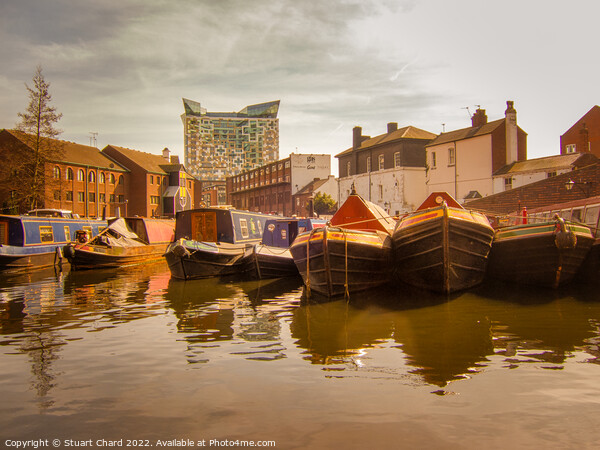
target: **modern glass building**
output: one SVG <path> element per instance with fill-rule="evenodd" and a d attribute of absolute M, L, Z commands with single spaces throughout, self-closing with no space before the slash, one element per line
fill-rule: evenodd
<path fill-rule="evenodd" d="M 224 180 L 228 176 L 236 175 L 243 171 L 255 168 L 279 159 L 279 125 L 277 116 L 280 100 L 276 101 L 248 106 L 238 112 L 227 113 L 209 112 L 197 102 L 183 98 L 184 112 L 181 117 L 184 127 L 184 162 L 186 169 L 198 179 L 206 181 Z"/>

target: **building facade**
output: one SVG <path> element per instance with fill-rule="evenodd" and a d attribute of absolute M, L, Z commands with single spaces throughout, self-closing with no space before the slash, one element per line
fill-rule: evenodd
<path fill-rule="evenodd" d="M 184 164 L 191 175 L 202 181 L 223 181 L 228 177 L 277 161 L 279 157 L 279 124 L 277 116 L 280 102 L 276 101 L 248 106 L 238 112 L 227 113 L 209 112 L 197 102 L 183 98 L 184 112 L 181 117 L 184 128 Z"/>
<path fill-rule="evenodd" d="M 443 133 L 427 145 L 427 194 L 438 191 L 446 191 L 461 203 L 470 198 L 487 196 L 494 193 L 493 174 L 506 166 L 518 161 L 524 161 L 527 157 L 526 142 L 527 134 L 518 127 L 513 102 L 508 100 L 504 119 L 488 122 L 485 110 L 478 109 L 472 117 L 472 127 Z"/>
<path fill-rule="evenodd" d="M 395 215 L 414 210 L 426 197 L 426 153 L 425 146 L 435 138 L 435 134 L 410 126 L 398 129 L 397 122 L 387 124 L 387 133 L 375 137 L 363 136 L 361 127 L 354 127 L 353 132 L 353 146 L 337 155 L 340 175 L 339 184 L 338 205 L 343 204 L 350 194 L 353 184 L 357 193 L 370 201 L 379 205 L 389 213 Z"/>
<path fill-rule="evenodd" d="M 596 105 L 593 107 L 580 119 L 560 137 L 560 154 L 579 153 L 591 153 L 600 158 L 600 107 Z"/>
<path fill-rule="evenodd" d="M 292 196 L 314 179 L 328 178 L 331 172 L 330 161 L 330 155 L 301 154 L 291 154 L 289 157 L 227 178 L 226 182 L 228 203 L 236 208 L 267 213 L 273 213 L 288 216 L 294 214 Z"/>
<path fill-rule="evenodd" d="M 196 184 L 200 182 L 187 172 L 177 156 L 171 156 L 169 150 L 165 148 L 161 155 L 152 154 L 108 144 L 101 152 L 129 169 L 131 187 L 127 200 L 127 215 L 137 215 L 145 217 L 172 217 L 179 211 L 191 209 L 199 206 L 200 201 L 198 197 Z"/>
<path fill-rule="evenodd" d="M 62 209 L 69 210 L 82 217 L 98 217 L 115 215 L 117 210 L 124 212 L 126 208 L 130 186 L 130 171 L 113 159 L 102 153 L 95 147 L 54 139 L 45 139 L 55 148 L 60 148 L 60 158 L 48 161 L 44 166 L 43 193 L 39 208 Z M 30 136 L 14 130 L 1 130 L 0 135 L 0 153 L 6 161 L 18 159 L 18 154 L 32 153 L 33 149 L 29 146 Z M 22 213 L 27 211 L 13 203 L 14 196 L 11 190 L 11 174 L 3 174 L 3 185 L 0 189 L 0 204 L 4 213 Z"/>

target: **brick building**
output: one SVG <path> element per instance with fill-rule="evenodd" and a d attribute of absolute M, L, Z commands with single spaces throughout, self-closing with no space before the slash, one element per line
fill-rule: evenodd
<path fill-rule="evenodd" d="M 377 204 L 392 214 L 414 210 L 426 197 L 426 153 L 425 146 L 435 138 L 435 134 L 410 126 L 399 128 L 396 122 L 387 124 L 387 133 L 373 137 L 363 136 L 361 127 L 354 127 L 352 147 L 336 155 L 339 166 L 339 188 L 338 205 L 342 205 L 351 192 L 351 187 L 354 183 L 356 192 L 368 200 Z"/>
<path fill-rule="evenodd" d="M 596 105 L 593 107 L 580 119 L 560 137 L 560 149 L 561 154 L 565 154 L 577 152 L 580 153 L 591 153 L 600 158 L 600 107 Z"/>
<path fill-rule="evenodd" d="M 530 209 L 600 195 L 600 161 L 596 158 L 590 164 L 576 168 L 571 171 L 516 188 L 478 199 L 467 202 L 466 207 L 499 214 L 506 214 L 520 210 L 524 207 Z"/>
<path fill-rule="evenodd" d="M 300 154 L 291 154 L 290 157 L 226 178 L 226 186 L 228 203 L 239 209 L 268 213 L 274 213 L 286 216 L 294 214 L 292 196 L 316 178 L 327 178 L 330 174 L 330 155 Z"/>
<path fill-rule="evenodd" d="M 44 168 L 44 191 L 42 204 L 38 204 L 38 208 L 67 209 L 83 217 L 102 217 L 105 206 L 107 215 L 114 215 L 117 209 L 124 211 L 129 190 L 130 173 L 128 169 L 93 147 L 55 139 L 46 139 L 49 145 L 60 150 L 61 158 L 49 161 Z M 0 130 L 0 156 L 7 161 L 11 161 L 34 151 L 28 143 L 32 137 L 16 130 Z M 24 213 L 24 209 L 15 208 L 11 200 L 14 196 L 11 190 L 10 174 L 2 174 L 3 182 L 0 191 L 0 202 L 4 213 Z"/>

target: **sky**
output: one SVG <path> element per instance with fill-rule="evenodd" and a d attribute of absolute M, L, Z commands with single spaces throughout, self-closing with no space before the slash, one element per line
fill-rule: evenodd
<path fill-rule="evenodd" d="M 217 0 L 0 0 L 0 128 L 13 128 L 29 104 L 25 85 L 30 85 L 38 64 L 52 93 L 52 104 L 63 116 L 56 126 L 64 131 L 59 138 L 90 146 L 93 132 L 99 149 L 111 144 L 157 154 L 165 147 L 183 158 L 182 98 L 194 99 L 210 112 L 234 112 L 253 104 L 279 100 L 280 158 L 296 153 L 332 154 L 332 174 L 337 174 L 337 160 L 333 156 L 352 146 L 352 128 L 360 126 L 364 135 L 376 136 L 386 132 L 388 122 L 397 122 L 399 127 L 412 126 L 436 133 L 471 127 L 470 115 L 479 107 L 485 110 L 490 121 L 503 118 L 507 100 L 514 101 L 518 124 L 528 135 L 528 158 L 560 154 L 560 136 L 600 101 L 600 61 L 597 50 L 597 19 L 600 14 L 600 1 L 506 0 L 497 3 L 478 0 Z"/>

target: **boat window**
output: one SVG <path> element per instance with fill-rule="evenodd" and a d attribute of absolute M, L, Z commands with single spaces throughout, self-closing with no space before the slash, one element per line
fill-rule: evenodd
<path fill-rule="evenodd" d="M 260 235 L 261 237 L 263 233 L 263 231 L 262 222 L 259 220 L 257 220 L 257 225 L 258 231 Z"/>
<path fill-rule="evenodd" d="M 67 242 L 71 242 L 71 239 L 69 226 L 64 226 L 65 241 Z"/>
<path fill-rule="evenodd" d="M 82 229 L 86 234 L 88 239 L 90 239 L 93 237 L 92 232 L 92 227 L 90 226 L 83 226 Z"/>
<path fill-rule="evenodd" d="M 54 241 L 53 230 L 51 226 L 41 226 L 39 227 L 40 235 L 40 241 L 43 243 L 52 242 Z"/>
<path fill-rule="evenodd" d="M 588 206 L 585 211 L 585 215 L 584 222 L 587 226 L 593 227 L 595 228 L 597 224 L 598 220 L 598 214 L 600 211 L 600 205 L 596 205 L 594 206 Z M 595 231 L 597 230 L 592 230 Z"/>
<path fill-rule="evenodd" d="M 240 229 L 242 237 L 243 238 L 248 238 L 249 236 L 248 227 L 246 219 L 240 219 Z"/>
<path fill-rule="evenodd" d="M 566 220 L 570 220 L 571 218 L 571 210 L 569 209 L 562 209 L 559 214 L 561 218 L 565 219 Z"/>
<path fill-rule="evenodd" d="M 579 208 L 574 208 L 572 212 L 571 220 L 575 222 L 582 222 L 583 207 Z"/>

